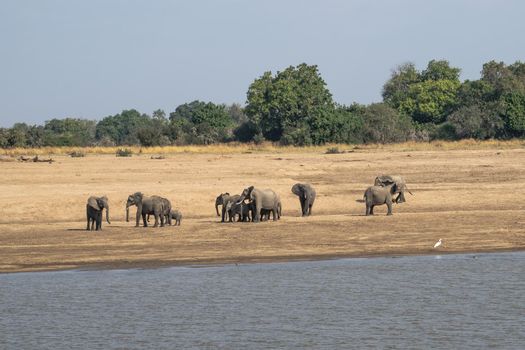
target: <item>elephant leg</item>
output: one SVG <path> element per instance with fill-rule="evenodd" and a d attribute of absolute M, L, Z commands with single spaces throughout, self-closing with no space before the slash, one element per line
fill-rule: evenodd
<path fill-rule="evenodd" d="M 304 216 L 305 212 L 305 199 L 301 197 L 300 197 L 301 211 L 302 216 Z"/>
<path fill-rule="evenodd" d="M 148 227 L 147 217 L 146 214 L 142 214 L 142 216 L 144 227 Z"/>
<path fill-rule="evenodd" d="M 373 208 L 374 210 L 374 205 L 371 205 L 370 208 L 370 215 L 374 215 Z"/>
<path fill-rule="evenodd" d="M 90 226 L 90 220 L 89 205 L 86 205 L 86 212 L 87 226 L 86 230 L 89 230 Z"/>
<path fill-rule="evenodd" d="M 308 215 L 309 217 L 312 213 L 312 208 L 313 204 L 311 202 L 309 205 L 308 211 Z"/>
<path fill-rule="evenodd" d="M 155 222 L 153 227 L 158 227 L 159 225 L 159 216 L 158 214 L 154 214 Z"/>
<path fill-rule="evenodd" d="M 101 228 L 102 216 L 102 209 L 101 211 L 97 213 L 96 220 L 96 231 L 103 229 Z"/>
<path fill-rule="evenodd" d="M 159 215 L 160 221 L 160 226 L 163 227 L 164 227 L 165 224 L 164 215 Z"/>
<path fill-rule="evenodd" d="M 143 215 L 141 214 L 142 210 L 142 206 L 138 207 L 137 206 L 136 219 L 136 227 L 139 227 L 140 219 L 142 215 L 143 217 L 143 221 L 146 223 L 145 227 L 147 227 L 147 224 L 145 219 L 145 215 Z"/>
<path fill-rule="evenodd" d="M 278 219 L 278 212 L 277 208 L 274 208 L 272 209 L 273 221 L 277 221 Z"/>
<path fill-rule="evenodd" d="M 259 222 L 261 218 L 260 215 L 260 207 L 257 207 L 256 204 L 253 212 L 252 210 L 252 222 Z"/>
<path fill-rule="evenodd" d="M 388 200 L 386 204 L 387 204 L 388 212 L 387 210 L 387 215 L 392 215 L 392 201 L 390 200 Z"/>
<path fill-rule="evenodd" d="M 225 223 L 223 222 L 225 222 L 226 209 L 224 205 L 222 207 L 222 218 L 221 222 Z"/>
<path fill-rule="evenodd" d="M 370 215 L 370 206 L 367 204 L 366 203 L 365 215 L 368 216 Z"/>
<path fill-rule="evenodd" d="M 147 221 L 149 224 L 150 220 L 150 214 L 147 214 Z"/>

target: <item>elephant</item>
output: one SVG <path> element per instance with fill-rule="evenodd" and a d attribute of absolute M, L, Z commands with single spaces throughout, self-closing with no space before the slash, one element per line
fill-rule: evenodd
<path fill-rule="evenodd" d="M 175 226 L 179 226 L 181 225 L 182 213 L 178 210 L 170 210 L 170 215 L 169 213 L 170 221 L 173 220 L 171 219 L 175 220 Z M 171 226 L 171 223 L 170 224 Z"/>
<path fill-rule="evenodd" d="M 154 227 L 159 227 L 159 221 L 162 228 L 164 226 L 165 206 L 166 205 L 162 198 L 158 196 L 152 196 L 148 197 L 144 196 L 141 192 L 136 192 L 136 193 L 129 195 L 126 205 L 126 221 L 129 222 L 129 207 L 134 205 L 137 206 L 136 219 L 136 227 L 139 227 L 140 217 L 142 216 L 144 227 L 148 226 L 147 220 L 146 218 L 147 214 L 153 214 L 155 217 L 155 222 Z"/>
<path fill-rule="evenodd" d="M 102 230 L 102 212 L 105 207 L 106 211 L 106 221 L 111 224 L 109 217 L 109 210 L 108 199 L 106 196 L 100 197 L 91 196 L 88 199 L 86 206 L 87 226 L 86 230 L 93 230 L 96 223 L 95 231 Z"/>
<path fill-rule="evenodd" d="M 316 192 L 314 188 L 309 184 L 296 183 L 291 189 L 292 192 L 299 197 L 301 208 L 302 216 L 310 216 L 312 213 L 312 207 L 314 203 L 316 196 Z"/>
<path fill-rule="evenodd" d="M 230 201 L 227 205 L 226 209 L 230 214 L 231 218 L 232 216 L 234 222 L 237 214 L 239 218 L 238 221 L 247 222 L 251 221 L 251 217 L 253 217 L 253 202 L 245 203 L 244 201 L 238 202 L 234 202 Z"/>
<path fill-rule="evenodd" d="M 276 221 L 280 217 L 281 209 L 281 203 L 279 195 L 272 190 L 268 189 L 261 190 L 251 186 L 243 190 L 243 191 L 238 202 L 241 202 L 247 199 L 253 203 L 254 207 L 253 213 L 252 222 L 259 222 L 261 217 L 261 209 L 266 209 L 270 210 L 273 214 L 273 220 Z"/>
<path fill-rule="evenodd" d="M 172 217 L 170 216 L 171 208 L 172 210 L 171 202 L 167 199 L 162 197 L 156 196 L 151 196 L 154 197 L 160 198 L 161 202 L 162 200 L 164 211 L 163 215 L 164 217 L 164 221 L 171 226 L 172 224 Z M 150 215 L 152 214 L 147 214 L 147 221 L 149 224 L 150 220 Z"/>
<path fill-rule="evenodd" d="M 230 195 L 227 191 L 226 193 L 222 193 L 216 198 L 215 205 L 217 216 L 221 216 L 218 210 L 218 206 L 221 205 L 222 207 L 222 217 L 221 222 L 225 222 L 225 217 L 227 212 L 228 214 L 230 223 L 231 222 L 233 222 L 233 216 L 231 215 L 231 211 L 228 211 L 228 203 L 233 202 L 231 203 L 235 203 L 239 201 L 240 195 Z"/>
<path fill-rule="evenodd" d="M 392 198 L 392 194 L 395 193 L 395 184 L 396 183 L 384 186 L 372 186 L 368 187 L 364 194 L 364 197 L 366 205 L 366 209 L 365 216 L 374 215 L 373 210 L 375 205 L 381 205 L 386 204 L 388 208 L 387 215 L 392 215 L 392 205 L 393 201 Z"/>
<path fill-rule="evenodd" d="M 395 192 L 391 193 L 393 194 L 398 193 L 398 196 L 394 200 L 395 204 L 406 202 L 404 194 L 406 191 L 413 195 L 406 185 L 406 183 L 403 177 L 398 175 L 382 175 L 376 177 L 374 183 L 375 186 L 384 186 L 395 183 L 396 187 Z"/>

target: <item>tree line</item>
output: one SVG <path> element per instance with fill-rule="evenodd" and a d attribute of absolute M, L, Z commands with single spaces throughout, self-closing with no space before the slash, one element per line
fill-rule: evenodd
<path fill-rule="evenodd" d="M 74 118 L 47 120 L 44 125 L 30 125 L 18 123 L 9 128 L 0 128 L 0 147 L 89 146 L 139 145 L 146 146 L 209 144 L 234 141 L 259 143 L 266 140 L 287 145 L 315 145 L 327 143 L 388 143 L 412 140 L 427 141 L 436 139 L 455 140 L 466 138 L 484 139 L 493 138 L 505 139 L 525 136 L 525 64 L 519 61 L 509 65 L 502 62 L 491 61 L 483 65 L 480 79 L 460 81 L 460 68 L 452 67 L 447 60 L 431 60 L 423 71 L 419 71 L 413 63 L 405 63 L 395 68 L 382 90 L 382 102 L 365 105 L 356 103 L 345 105 L 336 103 L 315 65 L 300 64 L 275 73 L 265 72 L 248 87 L 246 105 L 235 104 L 229 105 L 198 101 L 182 104 L 168 115 L 160 109 L 149 115 L 132 109 L 108 116 L 98 121 Z"/>

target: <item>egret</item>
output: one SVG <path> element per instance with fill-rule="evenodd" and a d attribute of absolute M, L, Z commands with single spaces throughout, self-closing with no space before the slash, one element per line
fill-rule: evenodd
<path fill-rule="evenodd" d="M 440 238 L 434 245 L 434 249 L 440 247 L 442 244 L 442 239 Z"/>

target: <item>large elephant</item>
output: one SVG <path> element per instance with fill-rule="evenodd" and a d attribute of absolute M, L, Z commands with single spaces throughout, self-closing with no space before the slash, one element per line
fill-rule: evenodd
<path fill-rule="evenodd" d="M 268 189 L 261 190 L 251 186 L 245 189 L 244 189 L 240 197 L 239 202 L 241 202 L 247 199 L 253 202 L 254 208 L 252 222 L 259 222 L 261 217 L 261 209 L 267 209 L 271 211 L 273 215 L 273 220 L 275 221 L 279 219 L 281 211 L 281 203 L 279 195 L 272 190 Z"/>
<path fill-rule="evenodd" d="M 91 196 L 88 199 L 86 206 L 87 226 L 86 230 L 93 230 L 96 223 L 95 231 L 102 230 L 102 212 L 105 207 L 106 211 L 106 220 L 110 225 L 109 212 L 109 208 L 108 199 L 106 196 L 100 197 Z"/>
<path fill-rule="evenodd" d="M 144 227 L 148 226 L 146 215 L 148 214 L 153 214 L 155 218 L 155 222 L 154 227 L 159 227 L 159 221 L 162 228 L 164 226 L 165 204 L 161 197 L 157 196 L 146 197 L 140 192 L 129 195 L 126 205 L 126 221 L 129 222 L 129 207 L 134 205 L 137 206 L 136 219 L 136 227 L 140 226 L 139 225 L 141 215 L 142 216 Z"/>
<path fill-rule="evenodd" d="M 374 210 L 374 206 L 386 204 L 388 208 L 387 215 L 392 215 L 392 194 L 395 189 L 391 189 L 397 185 L 394 184 L 383 186 L 372 186 L 368 187 L 364 194 L 364 196 L 366 207 L 366 216 L 370 215 L 374 215 L 373 208 Z"/>
<path fill-rule="evenodd" d="M 221 205 L 222 207 L 222 217 L 221 222 L 225 222 L 225 217 L 227 212 L 228 214 L 230 223 L 231 222 L 233 222 L 233 217 L 231 214 L 231 209 L 229 212 L 228 207 L 228 205 L 231 201 L 231 203 L 235 203 L 239 201 L 240 195 L 230 195 L 227 191 L 226 193 L 222 193 L 216 198 L 215 205 L 217 216 L 221 216 L 218 210 L 218 206 Z"/>
<path fill-rule="evenodd" d="M 409 190 L 403 177 L 399 175 L 382 175 L 376 177 L 374 183 L 375 186 L 387 186 L 395 183 L 395 192 L 392 192 L 392 196 L 393 195 L 398 192 L 398 196 L 394 200 L 395 203 L 401 203 L 406 202 L 404 194 L 406 190 L 408 192 L 412 195 L 412 192 Z"/>
<path fill-rule="evenodd" d="M 316 196 L 316 192 L 314 188 L 309 184 L 296 183 L 291 189 L 292 192 L 299 197 L 301 208 L 302 216 L 307 216 L 311 215 L 312 211 L 312 207 L 314 203 Z"/>
<path fill-rule="evenodd" d="M 163 214 L 165 223 L 169 224 L 171 227 L 172 223 L 172 218 L 170 214 L 172 207 L 171 202 L 167 199 L 162 197 L 156 196 L 151 196 L 154 197 L 159 198 L 160 200 L 163 204 Z M 150 215 L 152 214 L 147 214 L 147 221 L 149 224 L 150 220 Z"/>

